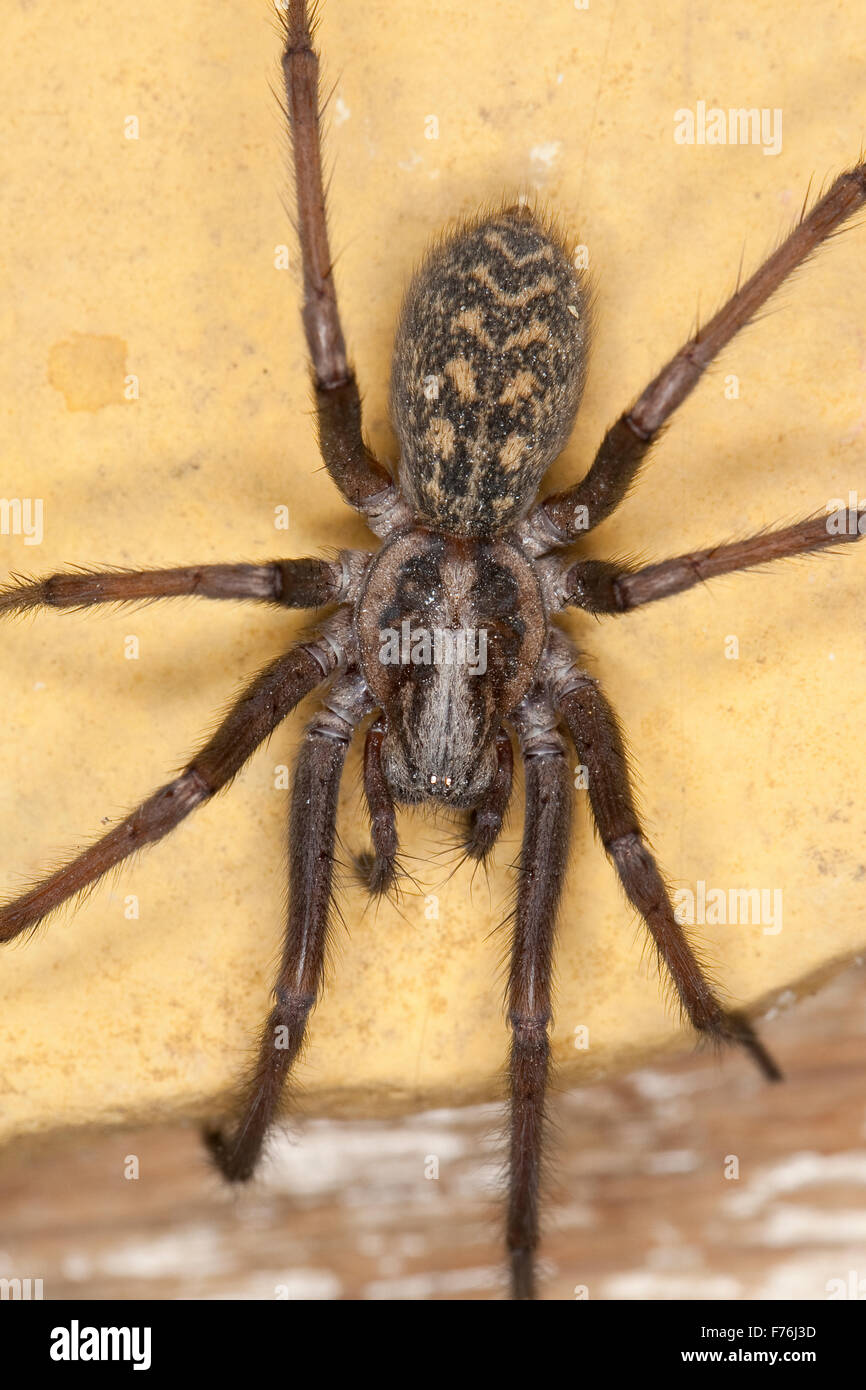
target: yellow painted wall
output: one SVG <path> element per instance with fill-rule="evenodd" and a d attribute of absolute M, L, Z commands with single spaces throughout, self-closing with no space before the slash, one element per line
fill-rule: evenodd
<path fill-rule="evenodd" d="M 266 0 L 156 0 L 145 8 L 107 0 L 27 0 L 4 17 L 0 496 L 44 499 L 42 545 L 0 535 L 0 571 L 46 572 L 69 562 L 144 566 L 268 557 L 364 543 L 366 530 L 337 497 L 315 454 L 295 277 L 274 267 L 274 247 L 293 238 L 284 209 L 284 144 L 275 100 L 279 44 Z M 810 177 L 819 184 L 856 159 L 864 133 L 866 14 L 847 4 L 764 0 L 739 9 L 685 0 L 559 3 L 325 1 L 320 32 L 330 104 L 331 221 L 342 307 L 375 448 L 393 453 L 386 415 L 389 350 L 403 282 L 434 229 L 504 191 L 540 191 L 589 246 L 599 317 L 587 393 L 573 442 L 550 476 L 557 487 L 581 473 L 610 420 L 733 286 L 741 251 L 752 268 L 798 213 Z M 866 681 L 866 550 L 726 580 L 621 620 L 567 619 L 630 732 L 652 841 L 674 885 L 783 889 L 784 929 L 720 925 L 700 930 L 717 977 L 742 1004 L 766 1003 L 863 946 L 866 867 L 860 714 Z M 292 719 L 231 788 L 70 913 L 0 957 L 2 1134 L 211 1111 L 241 1066 L 266 1008 L 282 924 L 287 792 L 275 788 L 275 766 L 290 762 L 303 720 Z M 303 631 L 304 615 L 188 601 L 89 616 L 48 614 L 0 630 L 0 879 L 8 891 L 145 796 L 182 762 L 243 679 Z M 866 483 L 866 229 L 861 224 L 820 253 L 683 407 L 632 497 L 592 539 L 591 554 L 659 557 L 806 514 Z M 407 859 L 439 907 L 434 921 L 417 895 L 375 913 L 349 884 L 302 1076 L 307 1111 L 369 1113 L 497 1094 L 508 1037 L 501 1012 L 503 932 L 520 823 L 518 806 L 487 882 L 436 858 L 441 833 L 418 810 L 400 817 Z M 559 933 L 555 1046 L 563 1083 L 635 1062 L 662 1045 L 690 1045 L 662 997 L 634 919 L 590 830 L 581 792 L 573 862 Z M 697 103 L 782 108 L 783 150 L 675 145 L 674 111 Z M 346 854 L 364 846 L 359 748 L 351 754 L 340 811 Z M 139 378 L 140 400 L 122 400 L 124 374 Z M 279 504 L 291 509 L 288 534 L 272 525 Z M 739 375 L 740 399 L 724 398 L 729 372 Z M 578 1025 L 589 1027 L 589 1051 L 573 1047 Z M 138 637 L 140 658 L 124 659 L 126 637 Z M 139 118 L 139 139 L 124 138 L 127 117 Z"/>

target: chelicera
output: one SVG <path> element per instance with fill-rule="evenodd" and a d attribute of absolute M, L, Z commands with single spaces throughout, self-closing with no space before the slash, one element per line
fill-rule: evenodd
<path fill-rule="evenodd" d="M 769 1080 L 780 1073 L 745 1016 L 727 1009 L 702 972 L 637 820 L 617 718 L 555 617 L 568 607 L 614 615 L 675 594 L 711 577 L 860 538 L 860 526 L 838 535 L 822 517 L 640 568 L 580 559 L 570 547 L 612 513 L 630 488 L 660 431 L 711 361 L 792 271 L 866 200 L 866 164 L 841 175 L 762 266 L 670 361 L 607 433 L 581 482 L 537 502 L 542 476 L 567 443 L 582 394 L 591 328 L 589 291 L 564 236 L 523 203 L 482 212 L 436 243 L 410 283 L 398 325 L 391 377 L 392 418 L 401 453 L 397 480 L 364 444 L 358 388 L 348 359 L 338 313 L 326 227 L 319 138 L 318 63 L 307 4 L 293 0 L 284 7 L 284 76 L 296 175 L 297 221 L 303 269 L 303 321 L 310 354 L 321 454 L 335 485 L 383 543 L 378 552 L 343 550 L 339 556 L 151 571 L 63 572 L 35 582 L 16 578 L 0 595 L 2 613 L 192 595 L 309 608 L 336 606 L 312 637 L 279 656 L 254 679 L 214 734 L 178 775 L 89 848 L 0 909 L 0 941 L 18 937 L 140 848 L 165 836 L 196 807 L 222 789 L 304 696 L 326 688 L 306 732 L 294 772 L 290 832 L 290 907 L 275 999 L 234 1125 L 207 1137 L 216 1162 L 229 1181 L 247 1181 L 256 1167 L 320 990 L 331 906 L 338 789 L 348 747 L 365 720 L 364 780 L 373 844 L 362 865 L 372 894 L 388 893 L 398 880 L 396 804 L 435 803 L 465 813 L 465 853 L 482 862 L 497 841 L 509 801 L 515 749 L 524 764 L 525 818 L 513 916 L 509 984 L 511 1123 L 506 1239 L 514 1297 L 534 1297 L 554 935 L 570 837 L 573 747 L 588 776 L 589 799 L 599 836 L 695 1030 L 714 1041 L 742 1045 Z"/>

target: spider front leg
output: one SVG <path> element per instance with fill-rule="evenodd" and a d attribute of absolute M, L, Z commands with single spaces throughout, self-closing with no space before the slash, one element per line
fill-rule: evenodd
<path fill-rule="evenodd" d="M 686 1015 L 699 1033 L 719 1043 L 736 1043 L 744 1048 L 768 1080 L 781 1080 L 779 1069 L 744 1015 L 726 1010 L 709 983 L 676 917 L 664 880 L 642 834 L 631 792 L 625 749 L 616 716 L 593 678 L 578 669 L 564 640 L 549 647 L 548 665 L 554 702 L 565 721 L 582 765 L 587 768 L 590 802 L 600 838 L 619 875 L 625 892 L 648 926 L 659 957 L 671 976 Z"/>
<path fill-rule="evenodd" d="M 314 641 L 296 646 L 265 668 L 251 683 L 204 747 L 192 758 L 180 775 L 153 794 L 124 820 L 81 853 L 19 897 L 0 905 L 0 943 L 9 940 L 35 927 L 65 901 L 95 884 L 106 872 L 137 851 L 169 834 L 190 812 L 228 784 L 252 754 L 303 697 L 322 684 L 345 657 L 345 645 L 350 636 L 345 615 L 337 613 Z"/>
<path fill-rule="evenodd" d="M 312 45 L 312 25 L 305 0 L 289 0 L 282 8 L 281 21 L 286 38 L 282 61 L 286 94 L 286 106 L 295 170 L 297 226 L 302 262 L 304 299 L 303 323 L 312 364 L 321 453 L 329 473 L 346 500 L 373 520 L 382 514 L 388 528 L 390 509 L 401 507 L 389 473 L 365 446 L 362 436 L 360 399 L 356 379 L 349 364 L 337 304 L 328 237 L 321 157 L 318 78 L 320 61 Z"/>
<path fill-rule="evenodd" d="M 78 569 L 56 573 L 36 581 L 17 576 L 0 594 L 0 615 L 17 614 L 41 608 L 78 610 L 103 603 L 126 603 L 181 596 L 262 601 L 285 607 L 308 608 L 354 601 L 357 583 L 370 557 L 365 551 L 341 551 L 334 561 L 315 558 L 291 559 L 261 564 L 212 564 L 142 571 Z"/>
<path fill-rule="evenodd" d="M 357 672 L 349 672 L 339 680 L 306 731 L 294 776 L 289 835 L 290 865 L 290 903 L 283 958 L 274 991 L 275 1002 L 262 1035 L 257 1065 L 245 1091 L 239 1123 L 230 1137 L 212 1130 L 204 1137 L 223 1176 L 234 1182 L 249 1180 L 255 1170 L 266 1135 L 276 1116 L 284 1083 L 302 1047 L 308 1018 L 321 986 L 332 897 L 332 883 L 338 794 L 346 752 L 357 725 L 374 705 L 364 681 Z"/>
<path fill-rule="evenodd" d="M 790 235 L 702 328 L 678 351 L 604 437 L 589 471 L 577 485 L 542 500 L 522 526 L 524 539 L 539 553 L 575 540 L 609 516 L 626 496 L 647 454 L 671 415 L 696 385 L 704 371 L 735 334 L 749 322 L 786 278 L 866 202 L 866 161 L 841 175 L 808 214 L 804 215 Z"/>
<path fill-rule="evenodd" d="M 545 695 L 537 692 L 525 699 L 512 717 L 519 739 L 525 770 L 525 817 L 509 974 L 508 1014 L 512 1032 L 510 1067 L 511 1108 L 508 1211 L 506 1239 L 510 1263 L 512 1298 L 523 1300 L 535 1298 L 535 1257 L 539 1236 L 539 1187 L 544 1129 L 544 1108 L 550 1052 L 548 1029 L 551 1018 L 551 972 L 556 916 L 566 871 L 570 831 L 572 788 L 564 741 L 558 732 L 556 715 Z"/>
<path fill-rule="evenodd" d="M 561 607 L 572 605 L 594 613 L 622 613 L 683 591 L 714 577 L 744 570 L 776 560 L 813 552 L 862 539 L 861 527 L 866 511 L 861 511 L 856 525 L 842 532 L 828 530 L 828 515 L 817 516 L 788 527 L 761 533 L 743 540 L 698 551 L 636 569 L 612 562 L 591 560 L 569 563 L 550 559 L 539 562 L 541 566 L 553 565 L 556 570 L 552 585 L 553 601 Z"/>

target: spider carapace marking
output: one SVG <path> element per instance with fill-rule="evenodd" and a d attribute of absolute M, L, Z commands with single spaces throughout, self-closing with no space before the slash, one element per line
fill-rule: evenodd
<path fill-rule="evenodd" d="M 602 843 L 633 906 L 643 918 L 687 1018 L 704 1038 L 743 1046 L 768 1079 L 780 1074 L 746 1017 L 727 1009 L 706 978 L 679 921 L 635 811 L 623 741 L 614 713 L 554 617 L 568 607 L 616 615 L 720 575 L 860 539 L 861 527 L 831 535 L 824 516 L 639 568 L 576 557 L 566 549 L 612 513 L 634 482 L 654 440 L 711 361 L 798 265 L 866 201 L 866 167 L 861 162 L 836 180 L 779 247 L 667 364 L 608 431 L 582 481 L 537 503 L 541 476 L 568 438 L 582 390 L 589 330 L 587 292 L 562 243 L 548 225 L 520 205 L 480 216 L 437 244 L 410 284 L 396 336 L 391 407 L 401 450 L 399 485 L 363 442 L 358 388 L 348 362 L 331 271 L 319 144 L 318 62 L 304 0 L 288 0 L 283 9 L 286 108 L 294 151 L 297 222 L 303 271 L 303 322 L 311 360 L 321 454 L 334 483 L 385 543 L 378 553 L 345 550 L 333 559 L 281 559 L 260 564 L 210 564 L 152 571 L 71 571 L 33 581 L 14 579 L 0 594 L 0 614 L 186 595 L 337 609 L 316 631 L 260 671 L 187 766 L 96 842 L 0 909 L 0 942 L 26 932 L 136 851 L 170 833 L 194 808 L 221 790 L 306 694 L 327 687 L 303 738 L 295 769 L 289 827 L 290 891 L 283 955 L 255 1064 L 238 1098 L 236 1125 L 207 1135 L 214 1158 L 228 1180 L 243 1181 L 254 1173 L 321 986 L 330 918 L 338 793 L 347 747 L 365 718 L 364 783 L 373 845 L 363 864 L 371 892 L 388 892 L 398 873 L 395 802 L 441 801 L 467 810 L 466 853 L 484 860 L 500 834 L 511 791 L 514 740 L 525 769 L 524 827 L 511 929 L 508 999 L 511 1111 L 506 1239 L 514 1297 L 534 1297 L 545 1092 L 549 1064 L 554 932 L 569 845 L 573 757 L 587 770 L 590 808 Z"/>
<path fill-rule="evenodd" d="M 505 718 L 520 701 L 531 681 L 544 645 L 545 617 L 538 580 L 518 544 L 504 540 L 481 541 L 413 528 L 386 545 L 374 561 L 359 603 L 357 625 L 362 665 L 369 688 L 386 715 L 382 754 L 385 777 L 396 798 L 407 803 L 431 797 L 461 807 L 475 807 L 494 780 L 497 772 L 496 739 Z"/>

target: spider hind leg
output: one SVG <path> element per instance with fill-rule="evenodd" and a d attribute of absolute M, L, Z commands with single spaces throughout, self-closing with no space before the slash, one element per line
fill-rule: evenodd
<path fill-rule="evenodd" d="M 332 894 L 338 796 L 346 754 L 356 727 L 374 706 L 365 683 L 356 669 L 350 669 L 331 689 L 322 708 L 307 727 L 295 769 L 289 827 L 290 885 L 289 909 L 282 960 L 273 993 L 275 1000 L 262 1033 L 257 1061 L 242 1093 L 237 1126 L 229 1135 L 211 1128 L 203 1137 L 219 1170 L 230 1182 L 245 1182 L 253 1176 L 267 1137 L 279 1111 L 284 1084 L 301 1051 L 305 1039 L 307 1020 L 323 985 L 327 940 L 332 911 Z"/>
<path fill-rule="evenodd" d="M 595 680 L 576 666 L 565 639 L 551 644 L 554 702 L 566 724 L 581 763 L 588 769 L 588 785 L 591 808 L 601 841 L 618 874 L 626 894 L 648 926 L 660 960 L 667 969 L 685 1013 L 698 1033 L 715 1043 L 740 1045 L 769 1081 L 781 1080 L 781 1071 L 743 1014 L 726 1009 L 710 984 L 675 912 L 663 877 L 643 835 L 632 796 L 625 747 L 617 718 Z"/>

